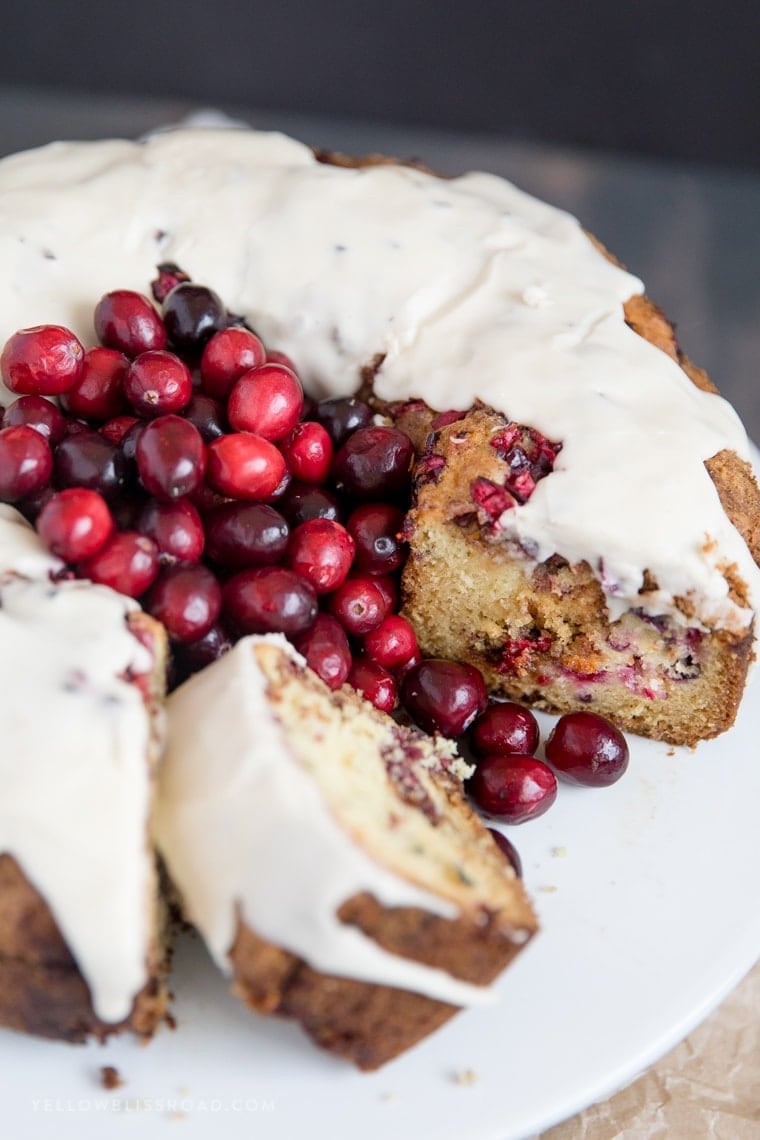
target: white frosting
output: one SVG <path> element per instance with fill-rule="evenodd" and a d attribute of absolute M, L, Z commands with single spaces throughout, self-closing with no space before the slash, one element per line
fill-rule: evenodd
<path fill-rule="evenodd" d="M 49 905 L 64 938 L 90 988 L 94 1011 L 104 1022 L 118 1022 L 129 1014 L 135 996 L 146 980 L 146 956 L 149 937 L 151 857 L 146 840 L 150 794 L 148 768 L 149 722 L 138 688 L 122 678 L 128 669 L 137 675 L 151 670 L 150 654 L 127 630 L 125 618 L 135 604 L 106 588 L 79 581 L 61 583 L 0 575 L 0 852 L 12 855 Z M 14 524 L 0 518 L 0 570 L 8 564 L 7 532 Z"/>
<path fill-rule="evenodd" d="M 157 841 L 171 875 L 180 889 L 188 916 L 197 925 L 219 966 L 226 972 L 239 918 L 260 936 L 295 953 L 325 973 L 409 989 L 460 1006 L 490 1000 L 490 989 L 461 982 L 444 972 L 388 953 L 357 929 L 341 923 L 335 914 L 343 902 L 367 890 L 383 905 L 420 907 L 445 917 L 457 917 L 456 906 L 391 872 L 372 859 L 337 822 L 312 776 L 296 759 L 266 697 L 266 682 L 255 660 L 253 647 L 260 638 L 243 638 L 230 652 L 185 683 L 169 699 L 169 737 L 160 782 L 155 821 Z M 284 638 L 268 638 L 300 661 Z"/>
<path fill-rule="evenodd" d="M 35 579 L 44 579 L 63 568 L 63 563 L 52 555 L 40 540 L 34 529 L 22 515 L 11 506 L 0 503 L 0 579 L 4 574 L 11 573 Z"/>
<path fill-rule="evenodd" d="M 643 286 L 600 255 L 574 219 L 490 175 L 472 174 L 447 182 L 416 170 L 385 166 L 353 170 L 318 164 L 307 147 L 276 134 L 210 129 L 164 133 L 139 144 L 122 141 L 54 145 L 0 162 L 0 339 L 28 324 L 63 322 L 89 340 L 93 305 L 101 293 L 119 286 L 145 291 L 160 260 L 175 260 L 196 279 L 215 287 L 232 310 L 246 314 L 270 343 L 293 356 L 307 384 L 316 394 L 353 392 L 362 365 L 385 353 L 375 390 L 386 399 L 422 398 L 436 409 L 465 408 L 476 398 L 564 443 L 552 477 L 541 481 L 529 502 L 504 516 L 505 532 L 541 558 L 556 551 L 573 561 L 586 558 L 605 586 L 613 615 L 638 599 L 645 567 L 661 586 L 655 608 L 667 611 L 676 596 L 690 597 L 702 622 L 743 630 L 753 614 L 731 601 L 721 568 L 734 563 L 750 589 L 753 608 L 760 602 L 760 576 L 742 539 L 725 516 L 703 461 L 725 447 L 748 456 L 747 438 L 733 410 L 721 398 L 698 391 L 671 359 L 633 333 L 624 323 L 621 302 Z"/>

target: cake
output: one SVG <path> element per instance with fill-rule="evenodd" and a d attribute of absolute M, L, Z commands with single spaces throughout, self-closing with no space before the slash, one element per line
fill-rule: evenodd
<path fill-rule="evenodd" d="M 518 877 L 463 796 L 460 777 L 467 769 L 449 741 L 429 738 L 379 712 L 348 687 L 329 691 L 282 636 L 246 637 L 218 661 L 188 680 L 170 696 L 168 746 L 161 773 L 156 816 L 157 841 L 187 918 L 199 929 L 219 967 L 232 976 L 236 993 L 256 1012 L 295 1018 L 318 1044 L 368 1070 L 377 1068 L 443 1023 L 460 1007 L 489 1000 L 489 985 L 533 935 L 537 924 Z"/>

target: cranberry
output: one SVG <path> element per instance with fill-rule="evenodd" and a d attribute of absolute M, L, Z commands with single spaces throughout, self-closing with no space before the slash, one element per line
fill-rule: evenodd
<path fill-rule="evenodd" d="M 396 705 L 398 697 L 396 683 L 392 675 L 385 669 L 375 662 L 367 659 L 355 658 L 352 663 L 348 678 L 348 683 L 357 690 L 378 710 L 388 713 L 392 712 Z"/>
<path fill-rule="evenodd" d="M 504 834 L 493 828 L 486 828 L 496 845 L 511 865 L 517 877 L 522 878 L 523 872 L 521 859 L 518 852 L 512 843 Z"/>
<path fill-rule="evenodd" d="M 53 554 L 68 562 L 80 562 L 97 554 L 109 539 L 114 528 L 114 522 L 108 506 L 102 496 L 95 491 L 77 487 L 72 487 L 52 495 L 42 507 L 36 521 L 36 528 L 41 538 Z"/>
<path fill-rule="evenodd" d="M 398 609 L 399 603 L 399 586 L 397 578 L 387 575 L 371 575 L 375 584 L 381 591 L 385 600 L 386 606 L 386 613 L 390 614 Z"/>
<path fill-rule="evenodd" d="M 132 415 L 119 415 L 109 420 L 100 427 L 100 433 L 111 442 L 115 444 L 120 445 L 129 431 L 137 424 L 142 422 Z M 132 454 L 128 458 L 134 459 L 134 449 L 132 449 Z"/>
<path fill-rule="evenodd" d="M 367 403 L 355 397 L 338 397 L 320 401 L 314 410 L 313 418 L 324 426 L 331 438 L 334 447 L 340 447 L 347 438 L 358 429 L 369 426 L 373 419 L 373 411 Z"/>
<path fill-rule="evenodd" d="M 363 648 L 368 657 L 386 669 L 392 670 L 402 667 L 412 660 L 419 652 L 419 648 L 414 630 L 408 621 L 400 615 L 389 613 L 376 628 L 365 635 L 363 639 Z"/>
<path fill-rule="evenodd" d="M 279 350 L 268 350 L 266 353 L 266 362 L 279 364 L 288 368 L 298 376 L 298 371 L 291 357 Z"/>
<path fill-rule="evenodd" d="M 297 377 L 288 369 L 278 364 L 264 364 L 245 373 L 236 381 L 228 398 L 227 409 L 230 424 L 234 430 L 253 432 L 271 441 L 277 441 L 288 435 L 298 423 L 303 403 L 303 391 Z"/>
<path fill-rule="evenodd" d="M 94 322 L 96 335 L 103 345 L 118 350 L 132 358 L 145 351 L 164 349 L 167 343 L 167 333 L 160 316 L 149 299 L 141 294 L 130 290 L 116 290 L 103 296 L 95 307 Z"/>
<path fill-rule="evenodd" d="M 448 737 L 459 737 L 487 706 L 487 692 L 481 673 L 474 666 L 441 659 L 426 659 L 406 672 L 401 685 L 401 702 L 419 726 L 429 733 L 437 732 Z"/>
<path fill-rule="evenodd" d="M 217 400 L 202 393 L 195 393 L 190 399 L 183 412 L 184 417 L 196 426 L 205 442 L 209 443 L 225 434 L 229 429 L 226 413 L 223 405 Z"/>
<path fill-rule="evenodd" d="M 62 406 L 72 415 L 92 420 L 104 421 L 118 415 L 125 409 L 125 399 L 123 387 L 129 364 L 127 357 L 117 350 L 103 347 L 94 347 L 85 352 L 81 374 L 74 386 L 61 396 Z"/>
<path fill-rule="evenodd" d="M 161 570 L 145 601 L 145 608 L 165 626 L 170 637 L 176 641 L 189 642 L 204 636 L 216 622 L 220 615 L 222 600 L 222 589 L 214 574 L 200 563 L 181 562 Z"/>
<path fill-rule="evenodd" d="M 0 429 L 0 502 L 14 502 L 41 491 L 49 481 L 53 470 L 53 459 L 49 443 L 43 435 L 30 426 L 21 425 Z"/>
<path fill-rule="evenodd" d="M 242 432 L 228 435 L 212 442 L 208 449 L 208 481 L 212 488 L 226 495 L 248 500 L 260 500 L 268 498 L 277 488 L 286 470 L 282 455 L 272 443 L 252 433 Z"/>
<path fill-rule="evenodd" d="M 329 610 L 338 620 L 347 632 L 353 636 L 362 636 L 378 626 L 388 613 L 387 599 L 383 591 L 372 578 L 365 576 L 349 577 L 330 597 L 328 601 Z"/>
<path fill-rule="evenodd" d="M 382 503 L 368 503 L 359 507 L 350 515 L 346 525 L 356 544 L 356 569 L 372 574 L 389 574 L 399 569 L 405 560 L 405 551 L 399 537 L 404 519 L 404 513 L 393 505 Z"/>
<path fill-rule="evenodd" d="M 141 509 L 135 520 L 135 529 L 152 539 L 157 546 L 162 562 L 179 560 L 191 562 L 199 560 L 204 550 L 205 538 L 202 520 L 196 508 L 187 498 L 173 501 L 162 501 L 151 499 Z"/>
<path fill-rule="evenodd" d="M 166 350 L 143 352 L 131 362 L 124 384 L 124 392 L 130 404 L 137 414 L 144 417 L 154 417 L 179 412 L 187 405 L 192 395 L 192 379 L 188 367 L 173 353 Z"/>
<path fill-rule="evenodd" d="M 360 499 L 394 498 L 408 491 L 410 483 L 410 471 L 413 458 L 413 445 L 406 433 L 394 428 L 377 426 L 359 429 L 349 436 L 336 455 L 333 466 L 333 478 L 338 490 Z"/>
<path fill-rule="evenodd" d="M 165 326 L 171 341 L 178 351 L 192 354 L 200 352 L 208 340 L 217 332 L 225 328 L 227 324 L 227 312 L 218 295 L 209 288 L 189 282 L 183 282 L 174 287 L 163 302 L 163 314 Z"/>
<path fill-rule="evenodd" d="M 147 425 L 146 421 L 132 417 L 132 421 L 131 425 L 121 432 L 120 449 L 125 459 L 131 463 L 136 461 L 136 455 L 137 443 L 143 430 Z M 101 433 L 107 437 L 105 438 L 110 438 L 110 433 L 106 434 L 101 428 Z"/>
<path fill-rule="evenodd" d="M 83 487 L 97 491 L 107 499 L 117 496 L 124 487 L 127 476 L 127 465 L 121 450 L 93 429 L 67 436 L 55 449 L 55 478 L 59 487 Z"/>
<path fill-rule="evenodd" d="M 237 327 L 230 327 L 215 333 L 207 343 L 203 351 L 200 365 L 201 387 L 206 394 L 224 402 L 228 397 L 237 379 L 249 370 L 263 364 L 266 358 L 266 352 L 260 339 L 248 329 Z"/>
<path fill-rule="evenodd" d="M 158 551 L 152 540 L 134 531 L 122 531 L 114 534 L 97 554 L 79 564 L 78 575 L 99 584 L 108 586 L 120 593 L 136 598 L 143 594 L 153 583 L 159 571 Z"/>
<path fill-rule="evenodd" d="M 56 493 L 53 487 L 48 483 L 33 494 L 25 496 L 24 498 L 15 502 L 14 506 L 33 526 L 42 508 L 49 499 Z"/>
<path fill-rule="evenodd" d="M 331 689 L 336 690 L 347 680 L 352 662 L 351 652 L 347 636 L 341 624 L 329 614 L 319 613 L 310 629 L 294 638 L 294 645 L 306 660 L 307 664 L 322 680 Z"/>
<path fill-rule="evenodd" d="M 289 569 L 277 567 L 242 570 L 225 584 L 223 602 L 225 614 L 242 634 L 279 632 L 292 637 L 309 628 L 315 619 L 318 607 L 314 590 L 304 579 Z"/>
<path fill-rule="evenodd" d="M 175 286 L 181 283 L 190 281 L 190 276 L 175 263 L 165 262 L 158 265 L 158 277 L 151 282 L 151 292 L 153 297 L 158 304 L 162 304 L 165 299 Z"/>
<path fill-rule="evenodd" d="M 316 519 L 301 524 L 291 534 L 287 554 L 287 564 L 308 581 L 318 594 L 328 593 L 338 588 L 346 579 L 350 570 L 355 548 L 353 540 L 342 525 L 329 519 Z"/>
<path fill-rule="evenodd" d="M 496 754 L 512 755 L 516 754 L 531 755 L 535 753 L 539 742 L 539 727 L 535 718 L 529 710 L 513 702 L 492 702 L 485 711 L 473 724 L 470 736 L 470 742 L 473 750 L 477 755 Z"/>
<path fill-rule="evenodd" d="M 173 667 L 172 688 L 189 676 L 215 661 L 231 648 L 233 643 L 231 638 L 221 625 L 216 623 L 202 637 L 187 643 L 178 642 L 172 648 Z"/>
<path fill-rule="evenodd" d="M 293 429 L 280 443 L 280 449 L 294 478 L 308 484 L 322 483 L 328 478 L 333 460 L 333 446 L 329 435 L 322 425 L 312 421 L 298 423 Z"/>
<path fill-rule="evenodd" d="M 27 395 L 14 400 L 5 411 L 2 418 L 2 427 L 27 426 L 34 429 L 47 439 L 51 446 L 55 446 L 64 436 L 66 432 L 65 418 L 55 404 L 41 396 Z"/>
<path fill-rule="evenodd" d="M 545 748 L 546 759 L 563 779 L 571 783 L 595 787 L 608 786 L 616 782 L 628 768 L 629 750 L 623 734 L 603 716 L 586 711 L 578 711 L 561 716 L 548 738 Z"/>
<path fill-rule="evenodd" d="M 76 336 L 68 329 L 54 325 L 42 325 L 18 331 L 9 338 L 0 356 L 0 375 L 6 386 L 14 393 L 45 396 L 58 395 L 72 387 L 80 377 L 84 358 L 84 348 Z"/>
<path fill-rule="evenodd" d="M 557 793 L 557 779 L 547 764 L 531 756 L 516 756 L 492 755 L 481 759 L 468 783 L 468 790 L 477 806 L 487 814 L 513 824 L 524 822 L 543 814 L 555 801 Z"/>
<path fill-rule="evenodd" d="M 167 415 L 151 421 L 144 425 L 137 439 L 135 454 L 138 470 L 143 484 L 149 493 L 161 499 L 173 499 L 180 498 L 193 492 L 203 481 L 206 458 L 203 441 L 196 427 L 181 417 L 174 415 Z"/>
<path fill-rule="evenodd" d="M 279 508 L 293 527 L 312 519 L 325 518 L 340 521 L 342 512 L 339 500 L 335 494 L 326 488 L 305 484 L 294 480 L 287 489 Z"/>
<path fill-rule="evenodd" d="M 284 556 L 290 533 L 287 521 L 272 507 L 263 503 L 233 501 L 211 509 L 206 518 L 207 552 L 209 558 L 222 566 L 237 569 L 255 566 L 276 564 Z"/>
<path fill-rule="evenodd" d="M 280 481 L 275 489 L 267 498 L 267 503 L 275 503 L 283 499 L 293 481 L 291 473 L 286 468 Z"/>
<path fill-rule="evenodd" d="M 217 507 L 230 502 L 235 501 L 229 496 L 223 495 L 214 490 L 204 481 L 191 493 L 190 498 L 204 519 L 212 511 Z"/>

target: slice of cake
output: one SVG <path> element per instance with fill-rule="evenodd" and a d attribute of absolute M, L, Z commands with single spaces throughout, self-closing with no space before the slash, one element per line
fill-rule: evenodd
<path fill-rule="evenodd" d="M 188 919 L 198 927 L 219 967 L 233 975 L 235 992 L 256 1011 L 295 1018 L 317 1043 L 367 1069 L 375 1069 L 445 1022 L 459 1007 L 487 999 L 487 987 L 537 929 L 534 915 L 514 871 L 463 798 L 458 773 L 463 767 L 451 746 L 394 723 L 347 688 L 331 693 L 281 636 L 245 638 L 221 659 L 186 682 L 169 699 L 169 745 L 161 773 L 156 826 L 158 843 Z"/>

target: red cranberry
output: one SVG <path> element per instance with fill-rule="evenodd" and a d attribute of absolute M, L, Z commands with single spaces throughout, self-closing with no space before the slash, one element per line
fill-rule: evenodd
<path fill-rule="evenodd" d="M 312 416 L 326 428 L 335 448 L 340 447 L 347 438 L 358 429 L 369 426 L 373 419 L 373 411 L 367 403 L 355 397 L 339 397 L 319 401 Z"/>
<path fill-rule="evenodd" d="M 119 415 L 109 420 L 100 427 L 100 433 L 111 442 L 115 444 L 120 445 L 129 431 L 137 424 L 142 422 L 132 415 Z M 134 448 L 131 455 L 128 458 L 134 459 Z"/>
<path fill-rule="evenodd" d="M 64 417 L 56 405 L 42 396 L 28 395 L 20 397 L 11 403 L 3 414 L 2 427 L 27 426 L 34 429 L 47 439 L 51 446 L 55 446 L 66 434 L 66 423 Z"/>
<path fill-rule="evenodd" d="M 226 495 L 248 500 L 260 500 L 268 498 L 277 488 L 285 473 L 285 465 L 282 455 L 272 443 L 255 434 L 241 432 L 228 435 L 212 442 L 208 448 L 208 481 L 212 488 Z"/>
<path fill-rule="evenodd" d="M 247 372 L 237 380 L 228 398 L 227 409 L 230 424 L 236 431 L 251 431 L 271 441 L 279 441 L 294 429 L 299 420 L 303 403 L 303 392 L 297 377 L 288 369 L 278 364 L 264 364 Z"/>
<path fill-rule="evenodd" d="M 578 711 L 561 716 L 546 742 L 545 751 L 547 760 L 562 778 L 571 783 L 596 787 L 608 786 L 616 782 L 628 768 L 629 750 L 623 734 L 603 716 L 586 711 Z"/>
<path fill-rule="evenodd" d="M 440 659 L 427 659 L 405 673 L 401 687 L 401 699 L 406 709 L 419 726 L 429 733 L 437 732 L 448 737 L 458 737 L 466 730 L 475 718 L 483 712 L 487 704 L 487 692 L 481 673 L 471 665 Z"/>
<path fill-rule="evenodd" d="M 206 394 L 219 400 L 226 401 L 236 380 L 249 370 L 263 364 L 266 358 L 266 352 L 260 339 L 248 329 L 237 327 L 223 329 L 214 334 L 205 346 L 200 364 L 201 386 Z"/>
<path fill-rule="evenodd" d="M 326 488 L 314 486 L 293 481 L 288 488 L 280 504 L 280 509 L 293 527 L 315 518 L 328 518 L 339 522 L 342 514 L 340 503 L 336 495 Z"/>
<path fill-rule="evenodd" d="M 88 350 L 85 354 L 81 374 L 75 385 L 60 397 L 62 406 L 72 415 L 92 420 L 103 421 L 119 415 L 125 407 L 124 382 L 129 366 L 128 358 L 117 350 L 103 347 L 96 347 Z"/>
<path fill-rule="evenodd" d="M 470 741 L 473 751 L 478 755 L 497 754 L 512 755 L 516 754 L 531 755 L 535 753 L 539 742 L 539 727 L 535 718 L 529 710 L 513 702 L 492 702 L 481 716 L 473 724 L 470 736 Z"/>
<path fill-rule="evenodd" d="M 227 324 L 227 315 L 225 307 L 217 294 L 206 287 L 189 282 L 183 282 L 174 287 L 163 302 L 163 318 L 169 338 L 178 351 L 192 354 L 200 352 L 208 340 L 217 332 L 225 328 Z"/>
<path fill-rule="evenodd" d="M 531 756 L 516 756 L 494 755 L 482 758 L 478 763 L 475 772 L 468 782 L 468 790 L 477 806 L 486 814 L 513 824 L 524 822 L 545 813 L 557 798 L 557 782 L 553 772 L 545 763 Z"/>
<path fill-rule="evenodd" d="M 396 705 L 398 697 L 396 683 L 392 675 L 385 669 L 375 662 L 367 659 L 355 658 L 352 663 L 348 678 L 348 683 L 357 690 L 378 710 L 388 713 L 392 712 Z"/>
<path fill-rule="evenodd" d="M 408 621 L 400 615 L 391 613 L 376 628 L 365 635 L 363 639 L 363 647 L 368 657 L 386 669 L 392 670 L 402 667 L 412 660 L 419 652 L 419 648 L 414 630 Z"/>
<path fill-rule="evenodd" d="M 164 350 L 143 352 L 131 362 L 124 384 L 124 391 L 128 401 L 138 415 L 148 418 L 180 412 L 188 403 L 192 395 L 192 379 L 188 367 L 174 353 Z"/>
<path fill-rule="evenodd" d="M 177 560 L 191 562 L 199 560 L 204 550 L 205 538 L 202 520 L 197 509 L 187 498 L 171 501 L 149 500 L 141 509 L 135 520 L 135 529 L 151 538 L 157 546 L 162 562 Z"/>
<path fill-rule="evenodd" d="M 111 499 L 119 494 L 125 485 L 127 476 L 127 465 L 121 450 L 97 432 L 91 429 L 84 432 L 68 436 L 57 446 L 54 457 L 56 481 L 59 487 L 83 487 L 97 491 L 107 499 Z"/>
<path fill-rule="evenodd" d="M 266 362 L 279 364 L 288 368 L 298 376 L 298 371 L 291 357 L 279 350 L 266 350 Z"/>
<path fill-rule="evenodd" d="M 229 429 L 226 413 L 223 405 L 217 400 L 203 393 L 195 393 L 191 398 L 184 409 L 183 416 L 197 427 L 204 441 L 208 443 L 224 435 Z"/>
<path fill-rule="evenodd" d="M 329 435 L 322 425 L 312 421 L 298 423 L 293 429 L 280 443 L 280 449 L 294 478 L 308 484 L 316 484 L 324 482 L 329 476 L 333 458 L 333 446 Z"/>
<path fill-rule="evenodd" d="M 504 834 L 493 828 L 486 828 L 496 845 L 511 865 L 517 877 L 522 878 L 523 872 L 521 859 L 518 852 L 512 843 Z"/>
<path fill-rule="evenodd" d="M 381 590 L 386 603 L 386 613 L 389 614 L 397 611 L 399 604 L 399 585 L 398 581 L 395 577 L 388 575 L 372 575 L 372 578 L 377 587 Z"/>
<path fill-rule="evenodd" d="M 347 680 L 352 662 L 351 652 L 347 636 L 341 624 L 329 614 L 319 613 L 310 629 L 294 638 L 294 645 L 306 660 L 307 664 L 322 680 L 331 689 L 336 690 Z"/>
<path fill-rule="evenodd" d="M 141 294 L 130 290 L 117 290 L 102 296 L 95 309 L 94 320 L 96 335 L 103 345 L 121 351 L 130 358 L 146 351 L 164 349 L 167 343 L 166 330 L 160 316 L 149 299 Z"/>
<path fill-rule="evenodd" d="M 49 481 L 53 470 L 53 458 L 50 446 L 44 436 L 32 427 L 23 425 L 0 429 L 0 502 L 14 502 L 41 491 Z"/>
<path fill-rule="evenodd" d="M 79 564 L 78 575 L 99 584 L 108 586 L 120 593 L 136 598 L 143 594 L 153 583 L 159 571 L 158 551 L 152 540 L 134 531 L 122 531 L 114 534 L 97 554 Z"/>
<path fill-rule="evenodd" d="M 349 436 L 336 455 L 333 466 L 333 479 L 338 490 L 360 499 L 392 499 L 408 491 L 410 483 L 410 471 L 414 453 L 411 441 L 405 433 L 395 428 L 377 426 L 359 429 Z"/>
<path fill-rule="evenodd" d="M 372 574 L 389 574 L 399 569 L 405 560 L 405 551 L 399 537 L 405 516 L 400 509 L 386 503 L 368 503 L 359 507 L 350 515 L 346 525 L 356 544 L 356 569 Z"/>
<path fill-rule="evenodd" d="M 52 495 L 41 509 L 36 521 L 36 528 L 42 540 L 53 554 L 70 563 L 80 562 L 97 554 L 109 539 L 114 528 L 113 518 L 106 502 L 96 491 L 76 487 L 72 487 Z"/>
<path fill-rule="evenodd" d="M 145 608 L 165 626 L 170 637 L 175 641 L 190 642 L 204 636 L 216 622 L 220 615 L 222 600 L 222 588 L 213 573 L 200 563 L 181 562 L 161 570 L 145 601 Z"/>
<path fill-rule="evenodd" d="M 219 658 L 232 647 L 232 639 L 220 624 L 214 624 L 204 636 L 188 643 L 177 642 L 173 647 L 172 660 L 173 667 L 171 681 L 172 688 L 193 674 Z"/>
<path fill-rule="evenodd" d="M 246 502 L 230 502 L 211 509 L 206 518 L 207 554 L 210 559 L 222 566 L 235 569 L 264 565 L 276 564 L 283 557 L 288 544 L 289 528 L 284 518 L 272 507 L 264 503 Z"/>
<path fill-rule="evenodd" d="M 355 548 L 353 540 L 341 524 L 327 519 L 316 519 L 302 524 L 291 533 L 286 559 L 289 566 L 308 581 L 318 594 L 328 593 L 338 588 L 346 579 L 350 570 Z"/>
<path fill-rule="evenodd" d="M 388 613 L 387 600 L 383 591 L 372 578 L 365 576 L 349 577 L 330 597 L 328 601 L 329 610 L 338 620 L 347 632 L 353 636 L 362 636 L 378 626 Z"/>
<path fill-rule="evenodd" d="M 0 356 L 0 374 L 5 385 L 14 393 L 45 396 L 58 395 L 72 387 L 80 377 L 84 358 L 84 348 L 76 336 L 68 329 L 54 325 L 42 325 L 18 331 L 9 338 Z"/>
<path fill-rule="evenodd" d="M 165 262 L 157 265 L 158 275 L 150 284 L 152 296 L 158 304 L 162 304 L 168 295 L 178 284 L 190 281 L 190 276 L 175 263 Z"/>
<path fill-rule="evenodd" d="M 267 498 L 267 503 L 279 503 L 285 496 L 292 482 L 292 475 L 286 468 L 280 481 L 274 491 Z"/>
<path fill-rule="evenodd" d="M 315 592 L 305 580 L 289 569 L 277 567 L 242 570 L 225 584 L 223 592 L 224 613 L 242 634 L 279 632 L 291 637 L 308 629 L 316 618 L 318 608 Z"/>
<path fill-rule="evenodd" d="M 146 423 L 137 438 L 135 456 L 140 477 L 147 491 L 158 498 L 167 500 L 180 498 L 193 492 L 203 481 L 206 458 L 203 441 L 196 427 L 177 415 L 167 415 Z"/>

